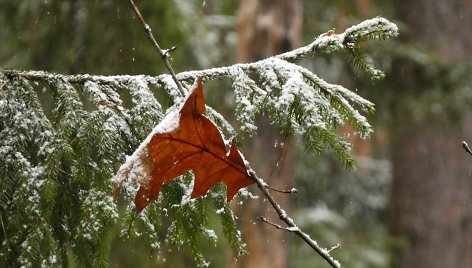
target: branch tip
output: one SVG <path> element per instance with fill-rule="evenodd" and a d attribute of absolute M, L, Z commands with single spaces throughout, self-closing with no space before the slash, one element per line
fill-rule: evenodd
<path fill-rule="evenodd" d="M 463 141 L 462 142 L 462 146 L 467 153 L 471 155 L 472 155 L 472 151 L 468 145 L 467 142 Z"/>
<path fill-rule="evenodd" d="M 274 188 L 270 186 L 265 183 L 264 182 L 264 187 L 270 190 L 281 193 L 293 194 L 299 192 L 294 188 L 289 189 L 291 190 L 281 190 Z"/>
<path fill-rule="evenodd" d="M 341 244 L 338 243 L 338 244 L 332 247 L 328 250 L 329 253 L 334 250 L 341 248 Z"/>

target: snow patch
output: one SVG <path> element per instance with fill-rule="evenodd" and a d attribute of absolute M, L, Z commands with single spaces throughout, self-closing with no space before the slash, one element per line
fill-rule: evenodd
<path fill-rule="evenodd" d="M 180 108 L 186 101 L 181 101 L 178 106 L 169 107 L 167 114 L 161 122 L 157 125 L 153 129 L 139 146 L 131 156 L 127 157 L 125 162 L 118 170 L 112 180 L 115 186 L 120 186 L 126 178 L 130 181 L 136 181 L 144 185 L 148 184 L 151 179 L 151 175 L 154 165 L 151 158 L 148 153 L 148 145 L 154 136 L 156 134 L 173 132 L 179 128 L 180 114 Z M 196 81 L 192 89 L 186 96 L 187 99 L 197 87 Z"/>

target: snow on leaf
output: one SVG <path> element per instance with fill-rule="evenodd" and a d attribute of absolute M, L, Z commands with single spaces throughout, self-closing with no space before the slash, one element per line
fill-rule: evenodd
<path fill-rule="evenodd" d="M 133 179 L 138 180 L 141 186 L 134 200 L 138 211 L 144 209 L 151 200 L 157 199 L 162 185 L 178 176 L 182 175 L 191 170 L 195 173 L 194 189 L 190 197 L 195 198 L 205 195 L 210 188 L 220 181 L 227 184 L 227 199 L 231 200 L 238 190 L 254 182 L 248 174 L 243 158 L 233 142 L 228 153 L 222 136 L 215 124 L 204 115 L 206 110 L 200 77 L 191 91 L 184 104 L 178 113 L 174 112 L 170 114 L 159 124 L 155 128 L 141 144 L 132 156 L 122 165 L 113 179 L 115 190 L 115 196 L 117 195 L 122 181 L 128 176 L 134 175 Z"/>

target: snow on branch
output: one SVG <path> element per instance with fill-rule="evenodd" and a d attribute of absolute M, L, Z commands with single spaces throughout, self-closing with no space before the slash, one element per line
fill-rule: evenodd
<path fill-rule="evenodd" d="M 339 34 L 325 33 L 306 46 L 272 57 L 255 62 L 210 69 L 184 72 L 174 75 L 165 74 L 157 76 L 141 75 L 126 75 L 104 76 L 84 74 L 78 75 L 65 75 L 39 71 L 0 70 L 0 158 L 6 160 L 0 163 L 0 170 L 7 171 L 8 196 L 15 197 L 12 201 L 18 215 L 28 212 L 24 220 L 29 224 L 37 223 L 40 208 L 43 215 L 52 215 L 54 206 L 48 205 L 37 207 L 38 201 L 31 202 L 31 191 L 53 193 L 58 189 L 66 191 L 64 198 L 79 193 L 80 198 L 74 201 L 86 224 L 79 226 L 69 226 L 70 230 L 75 230 L 74 237 L 87 240 L 93 248 L 99 248 L 103 240 L 98 236 L 108 230 L 108 224 L 116 220 L 116 208 L 110 199 L 101 199 L 109 190 L 109 179 L 129 153 L 133 153 L 115 176 L 115 183 L 138 176 L 149 176 L 150 171 L 142 168 L 148 166 L 144 162 L 149 132 L 157 125 L 161 128 L 175 125 L 176 112 L 181 104 L 185 95 L 175 82 L 179 81 L 182 86 L 189 85 L 199 76 L 207 80 L 226 78 L 231 80 L 235 98 L 238 128 L 233 129 L 223 116 L 207 106 L 208 115 L 227 137 L 237 135 L 250 135 L 258 131 L 253 121 L 257 114 L 264 113 L 284 131 L 300 133 L 303 137 L 307 148 L 318 152 L 325 147 L 331 148 L 348 167 L 354 164 L 349 152 L 349 144 L 336 134 L 336 126 L 348 123 L 362 136 L 368 136 L 373 130 L 363 114 L 375 111 L 372 103 L 341 85 L 328 83 L 309 70 L 295 63 L 300 59 L 322 53 L 347 52 L 354 65 L 375 79 L 383 76 L 361 52 L 359 45 L 365 41 L 395 37 L 398 33 L 396 25 L 383 18 L 374 18 L 354 26 Z M 276 211 L 287 224 L 289 229 L 304 239 L 334 267 L 339 266 L 329 255 L 329 251 L 321 248 L 295 226 L 280 208 Z M 243 249 L 231 210 L 227 209 L 222 215 L 227 223 L 227 231 L 238 249 Z M 156 87 L 165 89 L 175 105 L 164 111 L 151 90 Z M 138 218 L 152 235 L 158 215 L 150 213 L 145 217 Z M 47 92 L 53 100 L 54 106 L 50 117 L 37 94 Z M 38 249 L 42 229 L 37 229 L 27 244 Z M 203 221 L 187 221 L 188 230 L 202 230 Z M 138 233 L 132 224 L 134 217 L 126 220 L 128 233 Z M 14 230 L 14 238 L 23 233 L 22 227 L 11 225 L 8 230 Z M 199 209 L 191 204 L 182 209 L 181 215 L 194 215 L 186 210 Z M 125 190 L 131 197 L 137 189 L 130 182 Z M 131 96 L 131 104 L 120 99 L 122 91 Z M 62 246 L 58 245 L 45 254 L 56 255 Z M 262 191 L 266 191 L 263 181 L 254 177 Z M 172 210 L 175 204 L 169 201 L 167 209 Z M 71 187 L 60 188 L 65 183 L 69 183 Z M 173 232 L 186 233 L 181 228 Z M 0 202 L 1 208 L 10 204 Z M 48 222 L 46 230 L 53 229 Z M 222 200 L 219 207 L 227 205 Z"/>
<path fill-rule="evenodd" d="M 226 77 L 232 79 L 235 97 L 238 126 L 237 135 L 252 135 L 258 130 L 253 121 L 258 113 L 265 113 L 285 131 L 303 134 L 307 147 L 319 151 L 326 145 L 334 150 L 340 160 L 348 166 L 353 165 L 353 160 L 349 156 L 349 145 L 335 134 L 335 127 L 349 122 L 362 137 L 368 136 L 373 131 L 362 112 L 374 112 L 373 104 L 342 86 L 328 83 L 309 70 L 296 64 L 297 60 L 320 53 L 332 53 L 336 51 L 346 51 L 354 64 L 375 79 L 383 77 L 382 72 L 374 68 L 358 47 L 361 43 L 369 40 L 391 38 L 398 35 L 397 26 L 386 19 L 378 17 L 348 28 L 345 32 L 338 34 L 330 32 L 319 35 L 314 41 L 306 46 L 256 62 L 202 70 L 184 72 L 174 75 L 165 74 L 157 76 L 137 75 L 100 76 L 88 75 L 63 75 L 37 71 L 28 71 L 0 70 L 6 78 L 20 77 L 26 80 L 53 83 L 58 80 L 88 88 L 92 85 L 99 87 L 125 88 L 136 83 L 145 87 L 150 85 L 166 89 L 169 95 L 174 99 L 174 103 L 180 103 L 182 96 L 181 91 L 175 83 L 175 79 L 186 84 L 191 84 L 197 76 L 209 80 Z M 225 133 L 235 134 L 229 124 L 210 108 L 210 114 L 214 116 Z"/>
<path fill-rule="evenodd" d="M 325 33 L 320 35 L 311 43 L 305 46 L 266 59 L 251 63 L 241 64 L 237 64 L 225 67 L 213 68 L 203 70 L 182 72 L 176 75 L 179 80 L 185 80 L 192 81 L 197 77 L 202 77 L 208 80 L 211 80 L 229 76 L 236 69 L 240 69 L 246 72 L 258 69 L 274 58 L 292 62 L 319 53 L 329 53 L 345 49 L 354 49 L 361 43 L 369 40 L 378 39 L 386 39 L 398 36 L 398 29 L 396 25 L 385 18 L 377 17 L 378 18 L 369 19 L 347 29 L 344 33 L 330 35 Z M 83 84 L 87 81 L 92 81 L 105 84 L 112 83 L 127 83 L 131 79 L 138 79 L 146 81 L 148 84 L 161 85 L 168 84 L 165 80 L 170 78 L 170 74 L 165 74 L 157 76 L 142 75 L 136 76 L 125 75 L 109 76 L 102 76 L 85 74 L 83 75 L 64 75 L 51 73 L 40 71 L 26 71 L 0 70 L 3 73 L 8 76 L 20 76 L 32 81 L 42 81 L 60 78 L 72 84 Z"/>

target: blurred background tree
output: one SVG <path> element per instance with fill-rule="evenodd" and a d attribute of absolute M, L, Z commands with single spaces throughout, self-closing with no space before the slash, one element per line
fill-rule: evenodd
<path fill-rule="evenodd" d="M 470 207 L 472 200 L 472 180 L 470 170 L 470 159 L 466 158 L 459 147 L 460 140 L 472 137 L 472 124 L 469 106 L 471 89 L 470 64 L 472 57 L 472 37 L 464 25 L 472 25 L 472 5 L 470 1 L 410 1 L 398 0 L 394 3 L 399 19 L 407 25 L 402 39 L 403 49 L 399 48 L 393 62 L 391 76 L 387 81 L 389 90 L 396 90 L 396 96 L 392 100 L 392 126 L 391 130 L 393 175 L 392 214 L 392 228 L 393 234 L 404 238 L 405 246 L 398 248 L 394 257 L 394 267 L 472 267 L 472 211 Z"/>
<path fill-rule="evenodd" d="M 350 0 L 314 1 L 300 1 L 303 20 L 302 44 L 311 41 L 314 36 L 335 28 L 337 32 L 364 19 L 379 15 L 398 20 L 403 40 L 383 49 L 376 46 L 373 60 L 389 71 L 386 80 L 372 85 L 368 77 L 361 76 L 342 56 L 322 56 L 307 60 L 303 64 L 317 71 L 322 78 L 330 82 L 337 81 L 351 88 L 358 88 L 362 95 L 377 103 L 375 134 L 366 142 L 351 133 L 348 126 L 340 130 L 353 144 L 353 153 L 357 155 L 358 168 L 355 172 L 346 170 L 330 153 L 307 155 L 295 136 L 293 145 L 295 179 L 293 183 L 299 192 L 294 198 L 293 210 L 303 227 L 324 245 L 343 245 L 332 254 L 348 267 L 472 267 L 472 185 L 470 161 L 460 148 L 460 140 L 472 136 L 469 102 L 471 97 L 470 78 L 471 37 L 468 31 L 472 18 L 472 5 L 466 0 L 442 1 L 401 1 Z M 16 1 L 0 0 L 0 66 L 4 68 L 44 70 L 63 73 L 124 74 L 159 74 L 164 72 L 163 66 L 128 6 L 128 1 L 107 0 L 101 1 L 34 1 L 28 0 Z M 170 0 L 166 1 L 139 1 L 140 8 L 165 49 L 174 45 L 179 48 L 172 55 L 172 63 L 177 71 L 225 65 L 235 62 L 237 40 L 236 13 L 240 6 L 252 1 Z M 184 252 L 166 252 L 157 260 L 150 260 L 137 244 L 131 247 L 116 242 L 112 248 L 111 266 L 122 267 L 189 266 L 193 264 L 192 256 Z M 282 245 L 288 255 L 284 261 L 288 267 L 326 267 L 322 261 L 296 239 L 290 240 L 279 230 L 282 244 L 271 239 L 270 244 Z M 231 92 L 214 89 L 224 88 L 225 82 L 213 84 L 207 102 L 231 118 L 232 104 L 226 96 Z M 202 247 L 206 248 L 213 267 L 232 266 L 235 262 L 222 244 L 212 245 L 202 240 Z M 272 51 L 257 43 L 264 53 L 238 58 L 243 62 L 279 52 L 300 43 L 293 41 L 280 45 L 277 40 Z M 276 159 L 292 146 L 279 140 L 274 151 Z M 239 223 L 253 225 L 254 217 L 240 215 Z M 283 182 L 279 188 L 290 187 L 291 182 Z M 264 251 L 250 252 L 249 259 Z M 268 228 L 258 223 L 258 228 Z"/>
<path fill-rule="evenodd" d="M 291 50 L 301 45 L 302 23 L 301 3 L 297 0 L 242 0 L 239 5 L 237 30 L 238 34 L 238 44 L 237 49 L 239 62 L 253 62 Z M 249 254 L 239 259 L 237 267 L 287 267 L 289 262 L 290 240 L 291 233 L 279 231 L 268 224 L 252 224 L 260 215 L 272 220 L 278 220 L 278 216 L 267 202 L 261 206 L 259 200 L 248 200 L 245 206 L 238 211 L 238 217 L 242 220 L 240 225 L 243 238 L 247 244 Z M 267 180 L 268 184 L 277 189 L 293 189 L 293 164 L 294 150 L 291 138 L 282 136 L 267 116 L 262 115 L 257 119 L 258 133 L 246 146 L 247 156 L 260 175 Z M 291 214 L 291 195 L 273 192 L 274 196 L 287 213 Z"/>

